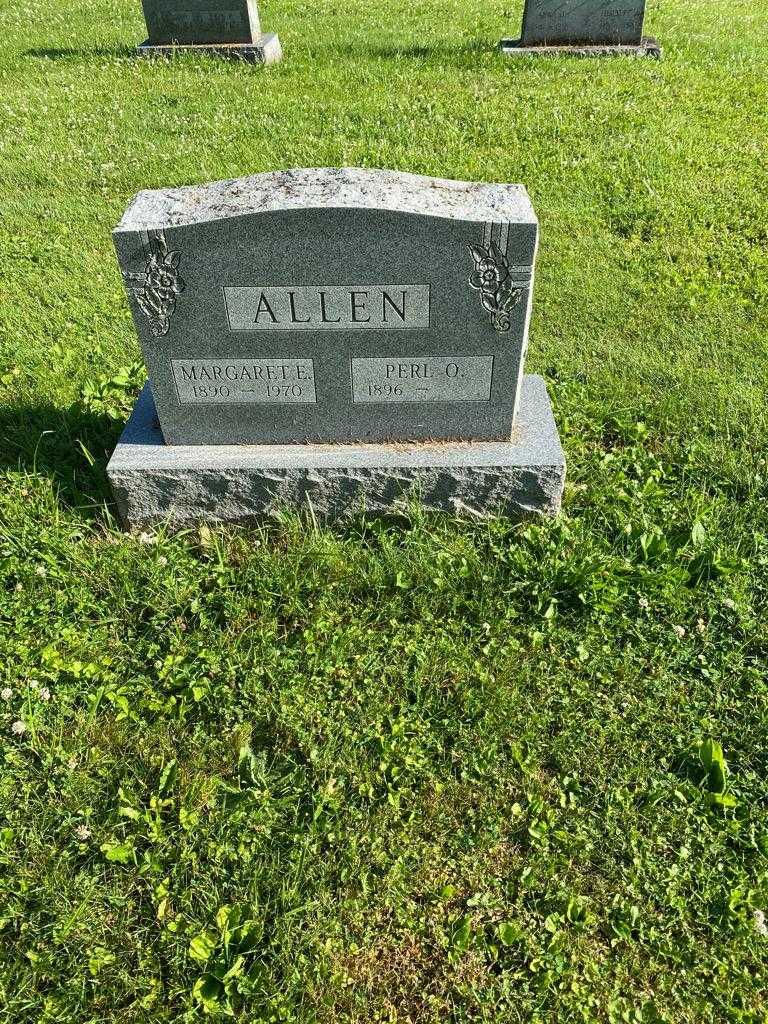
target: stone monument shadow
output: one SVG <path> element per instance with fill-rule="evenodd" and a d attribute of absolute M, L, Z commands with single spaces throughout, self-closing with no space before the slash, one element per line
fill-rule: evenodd
<path fill-rule="evenodd" d="M 68 60 L 91 59 L 101 57 L 134 58 L 136 49 L 123 45 L 109 46 L 60 47 L 48 48 L 32 48 L 23 52 L 23 56 L 41 59 L 58 60 Z"/>
<path fill-rule="evenodd" d="M 410 44 L 394 40 L 390 42 L 353 44 L 349 43 L 333 43 L 328 46 L 328 52 L 345 57 L 359 57 L 363 56 L 384 59 L 397 59 L 401 58 L 424 59 L 432 57 L 447 58 L 472 55 L 488 51 L 489 46 L 486 40 L 474 39 L 461 42 L 441 41 L 430 44 Z"/>
<path fill-rule="evenodd" d="M 107 462 L 121 430 L 121 421 L 107 414 L 90 410 L 81 402 L 76 402 L 67 407 L 57 406 L 51 403 L 41 402 L 0 408 L 0 470 L 17 470 L 31 475 L 46 476 L 55 484 L 59 501 L 68 508 L 75 509 L 91 520 L 104 517 L 105 506 L 114 504 L 106 473 Z"/>

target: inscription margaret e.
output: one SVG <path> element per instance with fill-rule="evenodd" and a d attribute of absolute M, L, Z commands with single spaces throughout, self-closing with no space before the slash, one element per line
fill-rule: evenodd
<path fill-rule="evenodd" d="M 179 404 L 316 404 L 316 397 L 313 359 L 279 358 L 246 359 L 234 357 L 227 359 L 173 359 L 171 363 Z"/>

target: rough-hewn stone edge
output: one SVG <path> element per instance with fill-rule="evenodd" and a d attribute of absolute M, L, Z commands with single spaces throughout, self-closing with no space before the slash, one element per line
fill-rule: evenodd
<path fill-rule="evenodd" d="M 451 180 L 384 169 L 349 167 L 326 167 L 322 168 L 295 168 L 261 173 L 240 178 L 182 187 L 141 191 L 130 202 L 114 232 L 119 233 L 187 226 L 215 220 L 274 212 L 337 209 L 363 209 L 426 216 L 477 223 L 494 222 L 537 224 L 537 219 L 524 185 Z"/>
<path fill-rule="evenodd" d="M 202 522 L 245 522 L 271 516 L 288 508 L 310 509 L 319 521 L 334 523 L 363 513 L 373 517 L 401 512 L 415 499 L 427 509 L 483 517 L 499 515 L 521 518 L 556 514 L 560 509 L 566 466 L 544 381 L 539 377 L 525 377 L 515 441 L 371 445 L 165 446 L 162 441 L 149 388 L 143 392 L 107 469 L 123 523 L 129 530 L 163 525 L 176 530 Z"/>
<path fill-rule="evenodd" d="M 502 39 L 499 45 L 500 51 L 506 56 L 569 56 L 586 57 L 627 56 L 640 57 L 649 56 L 660 60 L 664 52 L 654 38 L 648 37 L 643 39 L 639 45 L 565 45 L 549 46 L 543 45 L 523 46 L 520 40 Z"/>
<path fill-rule="evenodd" d="M 183 54 L 200 54 L 264 65 L 272 65 L 281 61 L 283 55 L 281 45 L 277 35 L 273 33 L 264 33 L 251 43 L 154 45 L 146 41 L 137 48 L 137 55 L 149 58 L 170 58 Z"/>

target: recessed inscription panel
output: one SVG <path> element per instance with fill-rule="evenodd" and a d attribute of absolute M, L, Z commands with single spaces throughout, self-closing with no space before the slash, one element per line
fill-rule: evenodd
<path fill-rule="evenodd" d="M 316 404 L 316 396 L 313 360 L 288 358 L 248 359 L 233 358 L 229 359 L 176 359 L 171 361 L 179 404 Z"/>
<path fill-rule="evenodd" d="M 229 326 L 232 331 L 325 330 L 401 330 L 430 328 L 430 285 L 408 284 L 394 285 L 262 287 L 227 287 L 223 289 Z"/>
<path fill-rule="evenodd" d="M 494 356 L 475 356 L 358 358 L 351 361 L 353 402 L 358 403 L 464 402 L 489 402 L 491 393 Z"/>
<path fill-rule="evenodd" d="M 172 32 L 179 28 L 191 30 L 198 26 L 204 30 L 216 31 L 223 34 L 244 29 L 247 23 L 242 10 L 175 10 L 171 12 L 161 11 L 156 14 L 154 21 L 160 31 Z"/>

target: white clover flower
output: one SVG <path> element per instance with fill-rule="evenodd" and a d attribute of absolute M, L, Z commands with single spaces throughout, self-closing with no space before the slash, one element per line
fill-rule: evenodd
<path fill-rule="evenodd" d="M 162 566 L 166 566 L 168 564 L 168 560 L 166 556 L 161 555 L 158 559 L 157 561 L 158 565 Z"/>
<path fill-rule="evenodd" d="M 640 597 L 638 604 L 641 609 L 645 610 L 649 609 L 650 605 L 649 600 L 645 597 Z"/>
<path fill-rule="evenodd" d="M 37 690 L 39 686 L 39 684 L 37 680 L 33 679 L 29 681 L 29 685 L 33 690 Z"/>
<path fill-rule="evenodd" d="M 0 696 L 6 702 L 11 700 L 13 696 L 14 690 L 10 687 L 5 687 L 0 692 Z"/>
<path fill-rule="evenodd" d="M 42 700 L 46 702 L 50 700 L 51 694 L 49 687 L 42 687 L 39 691 L 38 695 Z"/>
<path fill-rule="evenodd" d="M 157 542 L 157 538 L 151 534 L 143 532 L 139 534 L 138 539 L 139 543 L 145 545 L 153 544 Z"/>
<path fill-rule="evenodd" d="M 81 824 L 76 827 L 75 832 L 76 835 L 79 840 L 84 841 L 88 840 L 92 834 L 90 829 L 85 824 Z"/>
<path fill-rule="evenodd" d="M 729 598 L 723 599 L 723 606 L 731 610 L 736 610 L 737 606 L 735 601 Z"/>
<path fill-rule="evenodd" d="M 21 736 L 26 732 L 26 725 L 22 720 L 17 720 L 13 722 L 11 727 L 11 731 L 14 735 Z"/>
<path fill-rule="evenodd" d="M 14 589 L 18 593 L 23 591 L 24 589 L 23 585 L 21 582 L 17 582 Z"/>
<path fill-rule="evenodd" d="M 696 629 L 697 633 L 701 635 L 706 632 L 707 626 L 704 620 L 700 618 L 697 620 Z"/>
<path fill-rule="evenodd" d="M 44 565 L 37 565 L 35 568 L 35 572 L 38 576 L 43 577 L 47 576 L 47 571 Z"/>
<path fill-rule="evenodd" d="M 753 917 L 756 931 L 763 937 L 768 937 L 768 924 L 766 921 L 766 915 L 764 911 L 758 909 L 754 911 Z"/>
<path fill-rule="evenodd" d="M 672 629 L 678 639 L 683 639 L 686 635 L 686 629 L 681 625 L 673 625 Z"/>

